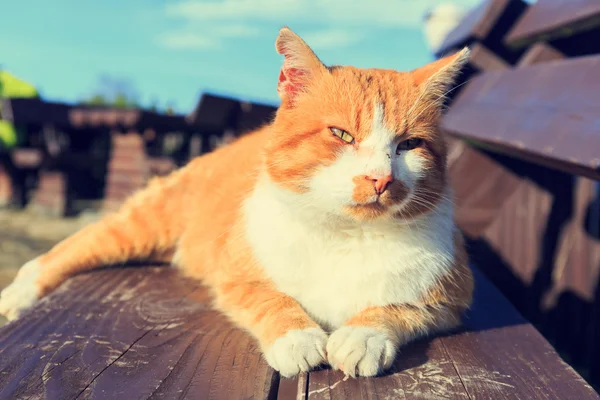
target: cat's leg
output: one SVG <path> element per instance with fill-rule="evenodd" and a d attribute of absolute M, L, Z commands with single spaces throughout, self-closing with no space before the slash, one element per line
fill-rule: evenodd
<path fill-rule="evenodd" d="M 473 286 L 471 272 L 468 268 L 457 268 L 448 276 L 418 304 L 402 304 L 368 308 L 351 317 L 345 324 L 330 335 L 327 345 L 328 361 L 332 367 L 352 376 L 374 376 L 388 369 L 395 359 L 399 347 L 418 337 L 452 329 L 460 325 L 462 314 L 470 305 Z"/>
<path fill-rule="evenodd" d="M 235 323 L 249 331 L 258 341 L 265 357 L 270 366 L 279 372 L 283 377 L 291 377 L 301 372 L 306 372 L 326 361 L 325 348 L 327 341 L 327 334 L 314 322 L 294 299 L 276 290 L 271 282 L 267 280 L 247 280 L 239 276 L 236 281 L 231 281 L 218 285 L 216 289 L 216 305 L 231 318 Z"/>
<path fill-rule="evenodd" d="M 147 259 L 157 252 L 167 251 L 175 245 L 179 232 L 175 219 L 179 205 L 165 192 L 168 187 L 159 181 L 155 181 L 150 186 L 130 198 L 117 213 L 110 215 L 88 226 L 57 244 L 48 252 L 26 263 L 19 271 L 13 282 L 0 293 L 0 312 L 10 320 L 16 319 L 22 312 L 36 303 L 39 299 L 52 291 L 68 278 L 77 273 L 108 265 L 113 265 L 135 259 Z"/>

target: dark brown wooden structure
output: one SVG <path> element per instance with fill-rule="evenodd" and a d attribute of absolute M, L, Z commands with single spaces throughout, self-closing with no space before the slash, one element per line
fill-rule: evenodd
<path fill-rule="evenodd" d="M 596 1 L 539 0 L 529 6 L 503 38 L 504 45 L 522 54 L 512 67 L 501 70 L 482 71 L 461 87 L 442 122 L 442 126 L 453 145 L 450 163 L 450 173 L 455 191 L 458 224 L 467 235 L 472 259 L 524 315 L 588 381 L 595 385 L 600 384 L 600 317 L 600 288 L 598 284 L 600 261 L 600 110 L 600 49 L 597 39 L 600 35 L 600 9 Z"/>
<path fill-rule="evenodd" d="M 4 156 L 0 165 L 0 202 L 24 206 L 31 199 L 35 206 L 55 215 L 68 215 L 78 212 L 73 203 L 79 198 L 104 198 L 103 210 L 110 211 L 116 209 L 131 194 L 145 185 L 150 177 L 167 174 L 188 162 L 190 158 L 210 151 L 242 134 L 258 127 L 272 119 L 276 108 L 268 105 L 246 102 L 205 93 L 193 112 L 186 117 L 178 115 L 164 115 L 138 109 L 120 109 L 104 107 L 87 107 L 47 102 L 37 99 L 10 99 L 3 102 L 4 118 L 28 127 L 27 145 Z M 30 199 L 26 195 L 33 185 L 36 189 Z"/>
<path fill-rule="evenodd" d="M 305 374 L 295 379 L 283 379 L 265 363 L 254 340 L 245 333 L 231 325 L 224 316 L 212 309 L 206 290 L 193 280 L 185 279 L 170 267 L 133 267 L 95 271 L 72 278 L 19 320 L 0 329 L 0 399 L 46 398 L 50 400 L 78 398 L 101 399 L 115 398 L 216 399 L 358 399 L 471 398 L 494 399 L 599 399 L 598 394 L 570 367 L 561 360 L 552 348 L 532 326 L 528 324 L 481 274 L 476 273 L 477 285 L 475 306 L 466 319 L 464 329 L 445 336 L 418 341 L 405 347 L 390 373 L 374 379 L 351 379 L 328 369 Z"/>
<path fill-rule="evenodd" d="M 243 102 L 233 98 L 216 95 L 209 93 L 203 93 L 197 105 L 187 117 L 188 122 L 196 127 L 201 134 L 192 137 L 192 141 L 190 157 L 194 157 L 203 153 L 209 152 L 222 145 L 234 139 L 271 121 L 275 114 L 276 107 L 264 104 L 247 102 Z"/>
<path fill-rule="evenodd" d="M 457 94 L 465 83 L 478 73 L 489 71 L 502 71 L 515 64 L 524 50 L 513 48 L 507 45 L 504 40 L 511 28 L 519 19 L 527 8 L 527 4 L 522 0 L 482 0 L 479 5 L 471 10 L 456 27 L 447 36 L 437 51 L 436 56 L 440 57 L 454 52 L 466 46 L 470 47 L 471 53 L 469 61 L 458 80 L 457 85 L 448 95 L 449 101 Z"/>

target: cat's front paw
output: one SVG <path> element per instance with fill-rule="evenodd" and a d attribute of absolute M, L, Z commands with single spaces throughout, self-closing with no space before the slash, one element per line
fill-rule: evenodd
<path fill-rule="evenodd" d="M 327 335 L 321 328 L 309 328 L 305 329 L 288 331 L 286 334 L 275 340 L 273 344 L 266 348 L 264 353 L 267 361 L 271 367 L 280 372 L 283 377 L 292 377 L 302 372 L 306 372 L 317 366 L 325 361 L 325 348 L 327 341 Z"/>
<path fill-rule="evenodd" d="M 327 352 L 329 364 L 335 369 L 341 369 L 345 374 L 353 377 L 360 376 L 374 376 L 390 367 L 395 359 L 396 351 L 396 347 L 386 331 L 379 329 L 368 327 L 357 327 L 345 326 L 333 332 L 330 337 L 327 344 Z"/>
<path fill-rule="evenodd" d="M 10 321 L 18 318 L 20 314 L 34 305 L 39 299 L 39 288 L 36 282 L 40 268 L 40 263 L 36 260 L 32 260 L 21 267 L 17 274 L 13 282 L 0 292 L 0 314 L 4 315 Z"/>

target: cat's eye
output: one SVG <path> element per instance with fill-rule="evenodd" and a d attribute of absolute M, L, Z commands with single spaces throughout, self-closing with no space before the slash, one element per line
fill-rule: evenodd
<path fill-rule="evenodd" d="M 421 146 L 423 142 L 423 140 L 418 138 L 413 138 L 402 141 L 398 146 L 396 152 L 398 154 L 402 151 L 409 151 Z"/>
<path fill-rule="evenodd" d="M 341 129 L 333 127 L 331 127 L 330 130 L 334 136 L 338 137 L 339 138 L 343 141 L 349 144 L 355 143 L 354 142 L 354 137 L 352 136 L 347 132 Z"/>

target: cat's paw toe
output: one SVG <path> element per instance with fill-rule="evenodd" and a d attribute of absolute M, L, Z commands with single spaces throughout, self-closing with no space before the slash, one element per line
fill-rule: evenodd
<path fill-rule="evenodd" d="M 309 328 L 300 330 L 292 330 L 276 340 L 265 352 L 265 357 L 268 363 L 284 377 L 292 377 L 302 372 L 306 372 L 317 366 L 325 361 L 325 348 L 327 341 L 327 335 L 321 328 Z"/>
<path fill-rule="evenodd" d="M 395 359 L 396 351 L 396 347 L 386 331 L 368 327 L 351 327 L 347 326 L 339 329 L 332 333 L 327 344 L 327 350 L 328 360 L 331 366 L 335 369 L 340 369 L 346 374 L 354 377 L 358 375 L 367 377 L 376 375 L 384 371 L 390 367 Z"/>
<path fill-rule="evenodd" d="M 24 265 L 19 271 L 13 282 L 0 292 L 0 314 L 4 315 L 9 320 L 17 319 L 21 313 L 33 306 L 39 299 L 39 288 L 36 282 L 39 272 L 39 261 L 33 260 Z"/>

